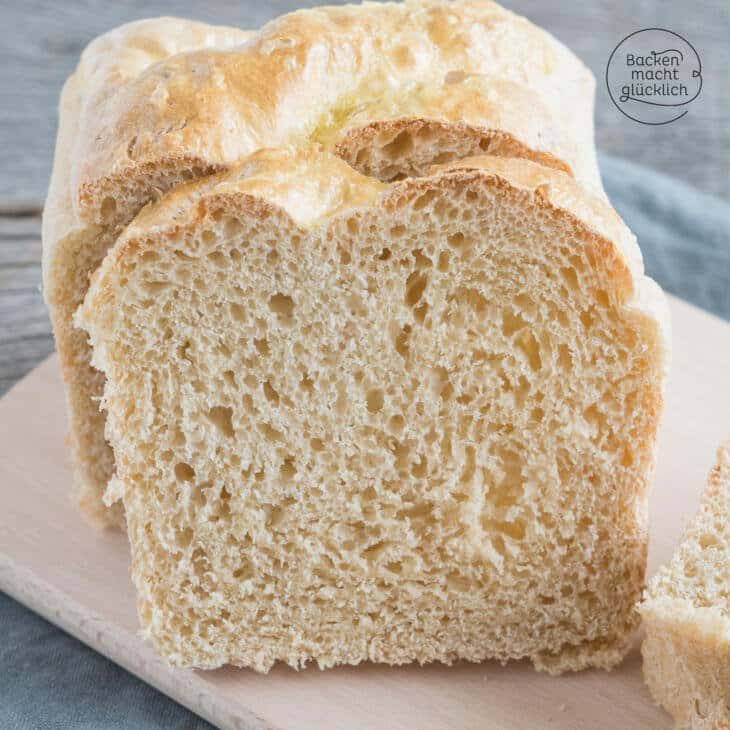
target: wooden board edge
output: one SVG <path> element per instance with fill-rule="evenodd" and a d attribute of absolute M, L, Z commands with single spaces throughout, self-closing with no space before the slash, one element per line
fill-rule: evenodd
<path fill-rule="evenodd" d="M 91 613 L 60 590 L 40 579 L 30 570 L 19 565 L 0 553 L 0 590 L 64 631 L 201 717 L 224 730 L 279 730 L 243 706 L 228 708 L 221 705 L 220 698 L 196 671 L 171 669 L 152 649 L 135 634 L 124 630 L 106 620 L 103 616 Z"/>

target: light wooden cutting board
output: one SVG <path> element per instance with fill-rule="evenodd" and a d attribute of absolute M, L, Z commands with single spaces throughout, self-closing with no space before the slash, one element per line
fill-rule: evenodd
<path fill-rule="evenodd" d="M 56 358 L 52 358 L 31 373 L 0 401 L 0 588 L 197 713 L 223 728 L 384 729 L 490 728 L 496 730 L 536 730 L 542 728 L 607 730 L 664 729 L 671 727 L 669 716 L 654 706 L 641 678 L 641 660 L 637 649 L 614 672 L 590 671 L 555 678 L 535 672 L 526 662 L 515 662 L 504 668 L 495 663 L 393 668 L 371 665 L 322 671 L 313 667 L 301 672 L 279 667 L 264 677 L 247 670 L 227 669 L 211 672 L 169 670 L 138 637 L 133 591 L 128 576 L 128 547 L 123 534 L 95 532 L 80 519 L 69 499 L 70 471 L 66 447 L 63 397 Z M 672 301 L 674 352 L 652 504 L 650 572 L 669 556 L 683 526 L 696 509 L 698 497 L 720 440 L 730 434 L 730 325 L 676 299 Z"/>

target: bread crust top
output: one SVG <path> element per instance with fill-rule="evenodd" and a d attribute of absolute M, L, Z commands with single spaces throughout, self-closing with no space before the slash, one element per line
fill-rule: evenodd
<path fill-rule="evenodd" d="M 571 52 L 545 32 L 493 3 L 476 0 L 413 2 L 318 8 L 295 12 L 272 21 L 256 34 L 169 18 L 128 24 L 100 37 L 87 48 L 63 96 L 56 162 L 48 203 L 49 210 L 71 206 L 72 217 L 52 219 L 47 227 L 56 241 L 75 226 L 107 223 L 109 199 L 124 208 L 128 197 L 131 214 L 154 196 L 155 173 L 168 168 L 201 167 L 208 171 L 224 168 L 263 147 L 334 144 L 373 121 L 418 118 L 503 130 L 527 145 L 555 156 L 592 190 L 601 192 L 592 139 L 593 75 Z"/>

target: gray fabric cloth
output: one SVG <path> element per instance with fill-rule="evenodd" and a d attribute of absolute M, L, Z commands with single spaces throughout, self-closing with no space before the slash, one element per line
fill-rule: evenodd
<path fill-rule="evenodd" d="M 719 199 L 702 193 L 674 179 L 621 159 L 602 156 L 601 166 L 605 187 L 613 205 L 637 236 L 644 258 L 646 272 L 667 291 L 725 319 L 730 321 L 730 205 Z"/>
<path fill-rule="evenodd" d="M 164 696 L 7 597 L 0 595 L 0 727 L 21 730 L 83 728 L 135 728 L 141 730 L 157 728 L 206 728 L 210 726 Z M 730 321 L 730 205 L 694 190 L 676 181 L 626 161 L 603 157 L 601 162 L 606 188 L 616 208 L 636 234 L 643 250 L 647 272 L 669 291 Z"/>

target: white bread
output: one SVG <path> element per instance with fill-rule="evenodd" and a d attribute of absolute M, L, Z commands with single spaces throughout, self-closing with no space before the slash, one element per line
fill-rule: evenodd
<path fill-rule="evenodd" d="M 647 502 L 666 360 L 665 303 L 656 285 L 644 276 L 636 241 L 611 208 L 562 172 L 522 159 L 479 157 L 434 168 L 424 176 L 386 184 L 361 175 L 332 154 L 301 151 L 262 151 L 227 173 L 180 187 L 142 211 L 116 242 L 95 277 L 76 321 L 90 333 L 95 364 L 106 376 L 103 405 L 118 472 L 106 495 L 125 504 L 141 627 L 162 654 L 174 665 L 210 668 L 229 663 L 266 671 L 278 660 L 298 668 L 311 660 L 326 668 L 338 663 L 529 659 L 546 671 L 615 666 L 627 649 L 638 618 L 634 607 L 643 587 L 647 539 Z"/>
<path fill-rule="evenodd" d="M 121 511 L 106 512 L 101 497 L 114 468 L 114 458 L 103 437 L 104 417 L 97 408 L 104 378 L 89 365 L 91 354 L 83 335 L 73 328 L 71 317 L 86 293 L 89 277 L 123 229 L 144 205 L 182 182 L 222 170 L 262 147 L 293 145 L 331 149 L 365 173 L 387 180 L 423 173 L 429 165 L 480 153 L 524 157 L 573 174 L 584 186 L 602 196 L 593 144 L 593 77 L 580 61 L 552 37 L 489 1 L 388 4 L 307 10 L 281 17 L 255 34 L 172 19 L 145 21 L 121 27 L 91 44 L 63 92 L 54 170 L 43 221 L 44 283 L 66 385 L 77 497 L 85 512 L 101 524 L 120 523 Z"/>
<path fill-rule="evenodd" d="M 662 567 L 652 580 L 640 608 L 647 634 L 642 646 L 645 678 L 654 698 L 674 716 L 677 730 L 727 730 L 730 726 L 730 440 L 719 449 L 717 463 L 710 474 L 699 512 L 688 527 L 670 563 Z"/>

